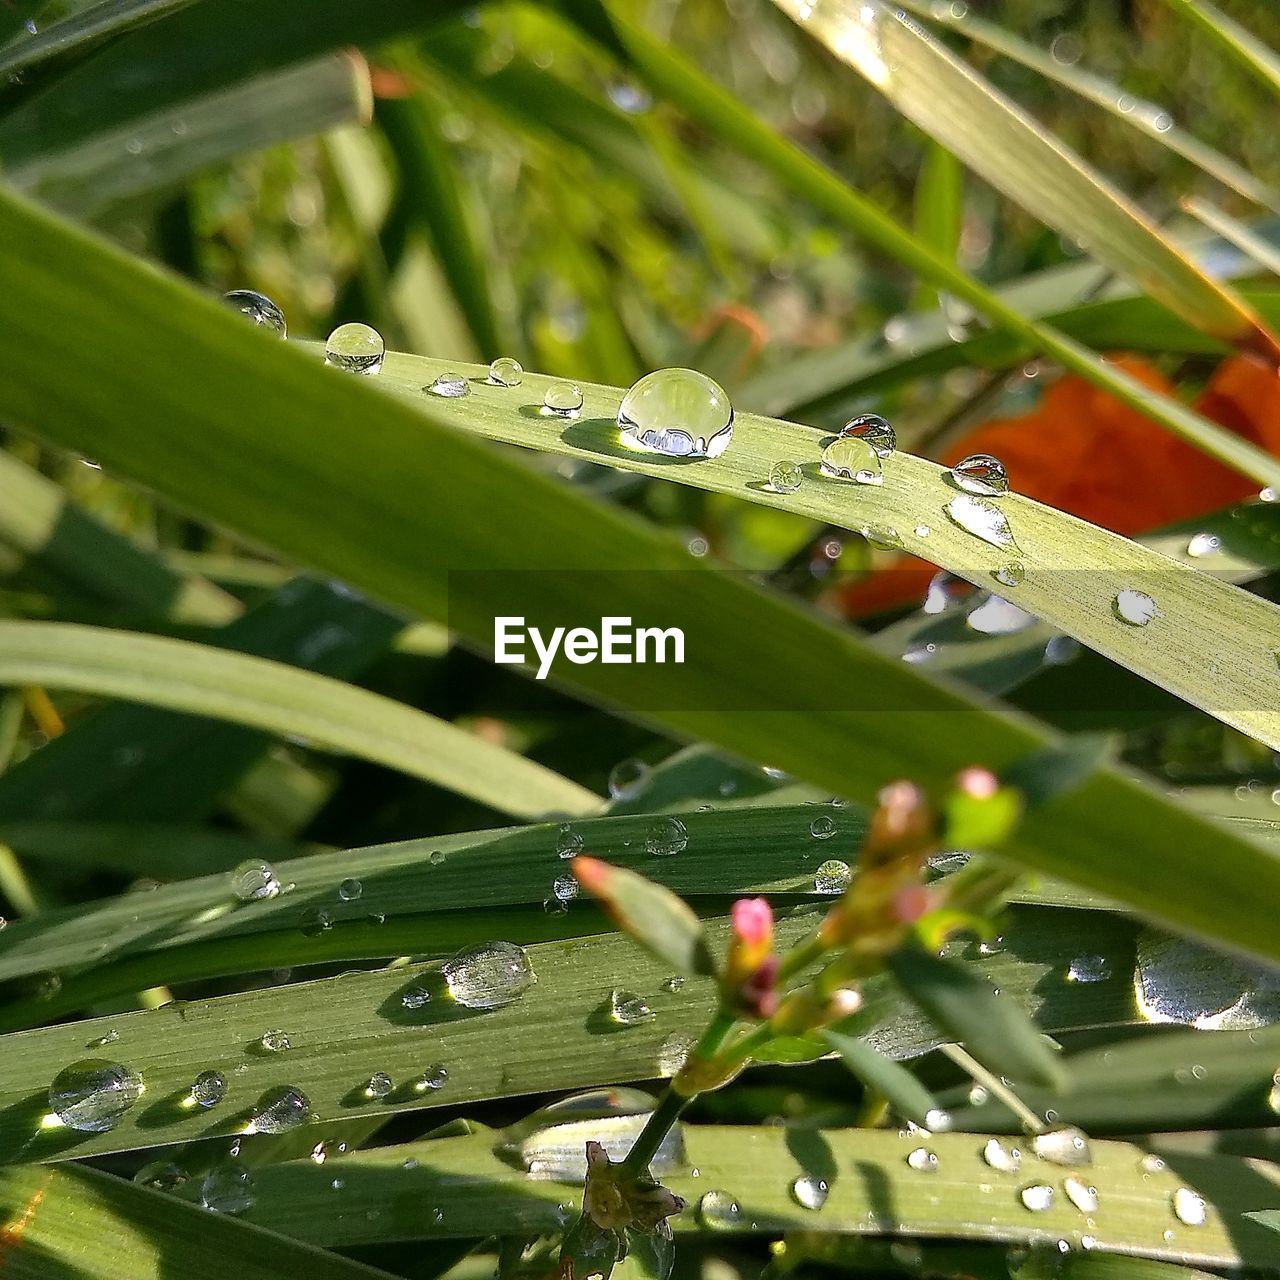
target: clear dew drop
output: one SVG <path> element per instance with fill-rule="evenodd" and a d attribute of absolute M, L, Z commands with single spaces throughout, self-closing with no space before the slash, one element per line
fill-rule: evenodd
<path fill-rule="evenodd" d="M 924 1147 L 916 1147 L 906 1157 L 906 1162 L 909 1167 L 920 1172 L 935 1172 L 939 1162 L 936 1153 Z"/>
<path fill-rule="evenodd" d="M 792 460 L 780 460 L 771 466 L 768 477 L 768 485 L 774 492 L 789 493 L 797 491 L 803 483 L 803 474 L 800 464 Z"/>
<path fill-rule="evenodd" d="M 1124 589 L 1117 593 L 1112 602 L 1112 610 L 1115 617 L 1130 626 L 1143 627 L 1159 615 L 1160 611 L 1154 598 L 1147 594 L 1133 589 Z"/>
<path fill-rule="evenodd" d="M 147 1163 L 134 1174 L 132 1180 L 135 1184 L 163 1192 L 170 1192 L 185 1184 L 190 1178 L 190 1174 L 175 1162 L 159 1159 Z"/>
<path fill-rule="evenodd" d="M 416 1093 L 422 1093 L 439 1090 L 447 1083 L 449 1074 L 447 1069 L 443 1064 L 435 1063 L 426 1068 L 415 1081 L 413 1086 Z"/>
<path fill-rule="evenodd" d="M 651 108 L 653 100 L 648 91 L 642 86 L 630 80 L 616 80 L 609 83 L 606 90 L 610 101 L 617 109 L 628 115 L 642 114 Z"/>
<path fill-rule="evenodd" d="M 1053 1188 L 1045 1184 L 1030 1184 L 1020 1189 L 1019 1197 L 1025 1208 L 1034 1212 L 1046 1211 L 1051 1207 L 1053 1199 Z"/>
<path fill-rule="evenodd" d="M 826 1180 L 810 1175 L 802 1175 L 793 1181 L 790 1188 L 790 1193 L 794 1201 L 802 1207 L 814 1211 L 821 1210 L 827 1201 L 829 1194 L 829 1187 Z"/>
<path fill-rule="evenodd" d="M 1055 635 L 1046 642 L 1044 653 L 1044 660 L 1048 665 L 1059 666 L 1069 664 L 1078 657 L 1080 650 L 1079 642 L 1073 637 L 1065 635 Z"/>
<path fill-rule="evenodd" d="M 1003 511 L 991 503 L 974 496 L 966 494 L 955 497 L 945 507 L 946 514 L 958 526 L 988 544 L 1003 549 L 1015 547 L 1016 543 L 1008 520 Z"/>
<path fill-rule="evenodd" d="M 366 1097 L 371 1100 L 383 1100 L 393 1091 L 394 1085 L 389 1075 L 384 1072 L 376 1072 L 369 1077 L 363 1091 Z"/>
<path fill-rule="evenodd" d="M 318 937 L 328 932 L 333 926 L 332 918 L 327 911 L 317 908 L 309 908 L 303 912 L 301 919 L 301 932 L 308 937 Z"/>
<path fill-rule="evenodd" d="M 817 840 L 827 840 L 837 833 L 835 820 L 829 815 L 823 814 L 816 817 L 811 821 L 809 829 L 811 837 Z"/>
<path fill-rule="evenodd" d="M 93 1058 L 75 1062 L 58 1073 L 49 1087 L 48 1098 L 51 1110 L 66 1127 L 81 1132 L 100 1133 L 110 1131 L 137 1101 L 145 1089 L 140 1075 L 121 1064 L 102 1059 Z"/>
<path fill-rule="evenodd" d="M 306 1094 L 293 1086 L 280 1086 L 267 1091 L 260 1100 L 251 1122 L 252 1132 L 274 1134 L 286 1132 L 303 1124 L 311 1118 L 311 1104 Z"/>
<path fill-rule="evenodd" d="M 1062 1166 L 1083 1166 L 1091 1163 L 1092 1155 L 1087 1138 L 1079 1129 L 1072 1126 L 1063 1126 L 1033 1135 L 1030 1140 L 1030 1146 L 1035 1155 L 1044 1160 Z"/>
<path fill-rule="evenodd" d="M 575 877 L 570 874 L 559 875 L 554 881 L 552 888 L 553 896 L 557 902 L 564 903 L 579 897 L 580 887 Z"/>
<path fill-rule="evenodd" d="M 657 819 L 647 830 L 645 840 L 645 849 L 651 855 L 657 857 L 675 856 L 684 851 L 688 842 L 688 835 L 686 827 L 680 819 L 668 816 Z"/>
<path fill-rule="evenodd" d="M 229 880 L 232 891 L 238 899 L 245 902 L 276 897 L 281 891 L 281 885 L 272 866 L 264 861 L 250 859 L 240 863 L 229 875 Z"/>
<path fill-rule="evenodd" d="M 235 290 L 224 294 L 223 301 L 246 317 L 254 324 L 274 332 L 282 339 L 287 338 L 287 326 L 284 314 L 277 304 L 265 295 L 251 290 Z"/>
<path fill-rule="evenodd" d="M 645 788 L 650 778 L 650 769 L 641 761 L 634 758 L 627 758 L 614 765 L 608 777 L 608 790 L 612 799 L 625 801 L 636 798 Z"/>
<path fill-rule="evenodd" d="M 233 1161 L 226 1161 L 216 1166 L 205 1175 L 200 1184 L 199 1200 L 202 1207 L 211 1212 L 229 1215 L 244 1213 L 255 1204 L 256 1194 L 252 1176 L 248 1168 Z"/>
<path fill-rule="evenodd" d="M 524 372 L 523 367 L 519 361 L 511 357 L 499 357 L 491 361 L 488 372 L 488 380 L 490 384 L 508 387 L 515 387 L 521 384 Z"/>
<path fill-rule="evenodd" d="M 467 378 L 463 375 L 455 372 L 445 372 L 437 376 L 427 389 L 429 393 L 442 398 L 459 398 L 470 394 L 470 385 Z"/>
<path fill-rule="evenodd" d="M 657 1016 L 644 998 L 630 991 L 615 988 L 611 991 L 608 1001 L 608 1015 L 611 1021 L 620 1027 L 630 1027 L 639 1025 L 653 1020 Z"/>
<path fill-rule="evenodd" d="M 450 994 L 457 1003 L 468 1008 L 487 1010 L 499 1008 L 521 997 L 536 982 L 536 976 L 524 948 L 505 941 L 493 941 L 463 949 L 443 965 L 442 972 Z"/>
<path fill-rule="evenodd" d="M 859 528 L 859 532 L 873 548 L 884 551 L 901 550 L 904 546 L 901 536 L 896 529 L 891 526 L 875 525 L 864 525 Z"/>
<path fill-rule="evenodd" d="M 1008 493 L 1009 487 L 1007 471 L 999 459 L 989 454 L 973 454 L 963 459 L 949 470 L 948 474 L 953 483 L 967 493 L 987 497 L 998 497 Z"/>
<path fill-rule="evenodd" d="M 1034 615 L 1000 596 L 989 594 L 966 616 L 965 624 L 968 629 L 987 635 L 1010 635 L 1026 629 L 1037 621 Z"/>
<path fill-rule="evenodd" d="M 1097 1188 L 1072 1174 L 1063 1181 L 1063 1189 L 1067 1197 L 1078 1211 L 1086 1215 L 1094 1213 L 1099 1209 L 1099 1196 Z"/>
<path fill-rule="evenodd" d="M 401 1004 L 406 1010 L 415 1011 L 422 1009 L 432 1001 L 432 992 L 426 985 L 417 985 L 405 991 L 401 998 Z"/>
<path fill-rule="evenodd" d="M 1196 534 L 1190 539 L 1186 548 L 1186 554 L 1193 558 L 1201 558 L 1218 552 L 1221 548 L 1221 540 L 1218 536 L 1205 532 L 1201 532 Z"/>
<path fill-rule="evenodd" d="M 282 1053 L 288 1051 L 292 1046 L 289 1035 L 285 1031 L 278 1029 L 269 1029 L 260 1037 L 259 1044 L 262 1050 L 272 1053 Z"/>
<path fill-rule="evenodd" d="M 359 322 L 351 322 L 342 325 L 332 331 L 326 342 L 325 364 L 359 375 L 370 376 L 378 374 L 382 367 L 385 355 L 385 344 L 381 335 L 372 327 Z"/>
<path fill-rule="evenodd" d="M 818 894 L 831 895 L 843 893 L 850 883 L 851 877 L 850 867 L 843 861 L 832 859 L 824 862 L 817 869 L 814 876 L 814 889 Z"/>
<path fill-rule="evenodd" d="M 1207 1206 L 1203 1197 L 1190 1188 L 1182 1186 L 1175 1191 L 1172 1198 L 1172 1205 L 1175 1216 L 1186 1226 L 1203 1226 L 1207 1219 Z"/>
<path fill-rule="evenodd" d="M 843 480 L 869 485 L 879 485 L 884 481 L 880 456 L 868 441 L 853 437 L 840 436 L 825 447 L 821 455 L 820 469 L 824 475 Z"/>
<path fill-rule="evenodd" d="M 363 885 L 359 879 L 349 878 L 341 882 L 338 889 L 338 898 L 344 902 L 350 902 L 358 900 L 363 895 Z"/>
<path fill-rule="evenodd" d="M 428 861 L 432 865 L 440 865 L 447 861 L 448 854 L 444 850 L 436 849 L 430 853 Z"/>
<path fill-rule="evenodd" d="M 1094 983 L 1104 981 L 1110 978 L 1112 972 L 1110 963 L 1105 956 L 1095 953 L 1089 953 L 1074 957 L 1068 965 L 1067 976 L 1069 981 L 1079 983 Z"/>
<path fill-rule="evenodd" d="M 219 1104 L 225 1096 L 227 1087 L 226 1079 L 223 1073 L 216 1070 L 209 1070 L 199 1074 L 190 1087 L 189 1096 L 192 1103 L 200 1108 L 209 1109 Z"/>
<path fill-rule="evenodd" d="M 727 393 L 714 381 L 698 371 L 685 368 L 665 368 L 641 377 L 628 391 L 619 406 L 617 422 L 624 440 L 639 449 L 668 456 L 690 458 L 716 458 L 723 454 L 733 439 L 734 412 Z"/>
<path fill-rule="evenodd" d="M 546 389 L 543 401 L 543 412 L 548 415 L 569 418 L 576 418 L 582 409 L 583 396 L 579 387 L 571 382 L 563 381 L 554 383 Z"/>
<path fill-rule="evenodd" d="M 583 837 L 568 824 L 564 824 L 558 829 L 556 851 L 559 857 L 563 859 L 571 858 L 582 852 L 585 847 Z"/>
<path fill-rule="evenodd" d="M 703 1195 L 698 1206 L 698 1217 L 701 1224 L 710 1230 L 720 1230 L 733 1229 L 744 1221 L 744 1215 L 740 1205 L 730 1193 L 719 1190 L 710 1190 Z"/>
<path fill-rule="evenodd" d="M 1007 1146 L 994 1136 L 984 1146 L 982 1152 L 983 1159 L 988 1166 L 1000 1172 L 1015 1173 L 1019 1170 L 1022 1160 L 1021 1152 L 1017 1147 Z"/>
<path fill-rule="evenodd" d="M 1011 587 L 1018 587 L 1025 581 L 1026 573 L 1025 566 L 1019 561 L 1011 561 L 997 569 L 993 575 L 997 582 L 1004 586 Z"/>
<path fill-rule="evenodd" d="M 674 994 L 679 992 L 683 989 L 685 981 L 684 977 L 680 975 L 672 975 L 662 980 L 660 986 L 663 993 Z"/>
<path fill-rule="evenodd" d="M 111 1028 L 104 1034 L 90 1041 L 86 1047 L 91 1048 L 102 1048 L 115 1043 L 119 1041 L 120 1037 L 119 1031 L 115 1028 Z"/>
<path fill-rule="evenodd" d="M 891 455 L 896 447 L 896 433 L 890 423 L 881 416 L 873 414 L 863 414 L 850 419 L 840 431 L 840 438 L 861 440 L 870 446 L 879 458 L 885 458 Z"/>
<path fill-rule="evenodd" d="M 674 1033 L 664 1039 L 659 1047 L 657 1057 L 658 1073 L 664 1077 L 671 1077 L 677 1074 L 683 1066 L 694 1043 L 691 1036 L 681 1033 Z"/>

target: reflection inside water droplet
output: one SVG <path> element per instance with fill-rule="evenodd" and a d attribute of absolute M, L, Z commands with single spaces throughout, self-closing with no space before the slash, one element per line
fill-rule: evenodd
<path fill-rule="evenodd" d="M 810 1175 L 804 1175 L 795 1179 L 791 1185 L 790 1192 L 796 1203 L 807 1209 L 816 1211 L 821 1210 L 827 1201 L 829 1194 L 828 1183 L 823 1179 Z"/>
<path fill-rule="evenodd" d="M 645 451 L 686 458 L 716 458 L 723 454 L 733 439 L 734 412 L 725 390 L 704 374 L 688 368 L 668 368 L 655 371 L 638 380 L 627 392 L 618 409 L 617 422 L 625 442 Z"/>
<path fill-rule="evenodd" d="M 325 363 L 350 373 L 366 376 L 378 375 L 382 367 L 385 355 L 385 344 L 380 334 L 370 326 L 357 322 L 351 322 L 340 326 L 332 332 L 326 342 Z"/>

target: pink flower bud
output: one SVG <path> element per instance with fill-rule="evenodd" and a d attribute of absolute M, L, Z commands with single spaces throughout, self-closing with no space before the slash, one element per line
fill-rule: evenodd
<path fill-rule="evenodd" d="M 767 950 L 772 943 L 773 927 L 773 916 L 771 908 L 766 899 L 758 897 L 750 899 L 739 899 L 732 905 L 731 914 L 733 932 L 736 940 L 741 940 L 745 947 L 753 951 L 762 948 Z"/>
<path fill-rule="evenodd" d="M 986 799 L 995 795 L 1000 786 L 999 779 L 989 770 L 975 765 L 962 771 L 956 778 L 956 788 L 977 799 Z"/>
<path fill-rule="evenodd" d="M 931 895 L 926 887 L 918 883 L 907 885 L 896 894 L 893 903 L 894 916 L 900 923 L 911 924 L 922 917 L 929 909 L 931 904 Z"/>

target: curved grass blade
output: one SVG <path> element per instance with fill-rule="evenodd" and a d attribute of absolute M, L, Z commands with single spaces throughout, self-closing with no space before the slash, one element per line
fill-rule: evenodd
<path fill-rule="evenodd" d="M 848 526 L 929 527 L 928 556 L 985 583 L 1009 558 L 945 517 L 956 492 L 935 465 L 899 453 L 878 487 L 817 480 L 793 494 L 774 494 L 762 482 L 779 456 L 816 463 L 818 438 L 785 423 L 740 414 L 732 451 L 692 466 L 644 461 L 618 444 L 614 424 L 621 392 L 587 385 L 579 420 L 548 420 L 536 408 L 551 380 L 528 373 L 514 394 L 472 369 L 472 394 L 457 403 L 422 395 L 441 363 L 389 355 L 376 382 L 344 376 L 289 344 L 265 341 L 235 315 L 8 196 L 0 195 L 0 257 L 8 282 L 0 313 L 16 340 L 0 347 L 0 413 L 71 448 L 92 449 L 105 464 L 266 545 L 273 545 L 416 614 L 465 622 L 473 642 L 491 645 L 493 622 L 528 569 L 540 569 L 538 608 L 653 615 L 707 641 L 660 671 L 663 724 L 858 799 L 903 774 L 932 788 L 975 759 L 999 770 L 1053 738 L 1040 727 L 930 680 L 758 588 L 700 566 L 673 539 L 499 453 L 478 434 L 689 483 Z M 1271 709 L 1280 672 L 1266 638 L 1276 631 L 1276 608 L 1053 510 L 1012 495 L 1002 500 L 1029 571 L 1016 599 L 1131 668 L 1280 748 L 1280 715 Z M 1280 959 L 1269 901 L 1280 895 L 1280 859 L 1185 812 L 1119 771 L 1105 769 L 1029 816 L 1009 854 L 1182 927 Z M 1125 626 L 1110 610 L 1114 594 L 1158 577 L 1163 621 L 1148 628 Z M 581 666 L 566 683 L 580 692 L 635 705 L 637 694 L 617 686 L 612 667 Z M 740 710 L 706 708 L 707 690 L 728 690 Z M 1197 659 L 1211 635 L 1217 671 Z M 444 567 L 502 571 L 454 575 L 452 594 Z M 831 698 L 840 689 L 859 692 L 850 705 Z"/>
<path fill-rule="evenodd" d="M 275 733 L 306 738 L 319 746 L 368 759 L 445 786 L 495 807 L 526 816 L 558 811 L 588 813 L 600 805 L 595 795 L 541 766 L 431 716 L 347 684 L 264 659 L 167 638 L 68 624 L 0 621 L 0 683 L 49 685 L 221 719 Z"/>
<path fill-rule="evenodd" d="M 1207 0 L 1167 0 L 1171 7 L 1182 15 L 1264 84 L 1280 93 L 1280 57 L 1270 47 Z"/>
<path fill-rule="evenodd" d="M 897 109 L 958 156 L 995 187 L 1051 227 L 1083 244 L 1091 255 L 1207 333 L 1275 361 L 1280 359 L 1280 345 L 1253 311 L 1176 249 L 1135 205 L 1062 144 L 1052 139 L 1027 115 L 905 16 L 873 0 L 774 0 L 778 7 L 881 91 Z"/>
<path fill-rule="evenodd" d="M 1182 209 L 1196 218 L 1239 249 L 1260 266 L 1274 274 L 1280 274 L 1280 250 L 1245 224 L 1218 209 L 1207 202 L 1193 197 L 1188 197 L 1181 202 Z"/>

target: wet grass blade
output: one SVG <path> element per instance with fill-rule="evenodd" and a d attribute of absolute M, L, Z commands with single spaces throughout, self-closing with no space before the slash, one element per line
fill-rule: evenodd
<path fill-rule="evenodd" d="M 264 659 L 167 638 L 68 624 L 0 621 L 0 684 L 45 684 L 225 720 L 277 734 L 304 737 L 319 746 L 381 763 L 525 817 L 556 811 L 583 813 L 598 808 L 599 800 L 583 788 L 526 759 L 427 714 L 347 684 Z"/>
<path fill-rule="evenodd" d="M 1169 5 L 1269 88 L 1280 93 L 1280 57 L 1270 47 L 1207 0 L 1166 0 Z"/>

